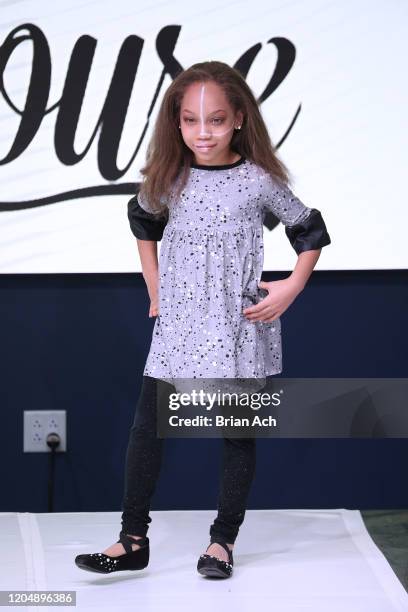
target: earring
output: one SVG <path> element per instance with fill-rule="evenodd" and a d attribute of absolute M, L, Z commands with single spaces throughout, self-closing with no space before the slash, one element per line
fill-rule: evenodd
<path fill-rule="evenodd" d="M 181 129 L 181 125 L 179 124 L 178 128 L 179 126 L 179 129 Z"/>
<path fill-rule="evenodd" d="M 241 129 L 241 126 L 238 126 L 234 129 L 239 129 L 237 130 Z"/>

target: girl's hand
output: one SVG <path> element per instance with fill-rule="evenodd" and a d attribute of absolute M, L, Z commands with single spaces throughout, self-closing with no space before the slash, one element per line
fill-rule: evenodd
<path fill-rule="evenodd" d="M 151 299 L 149 311 L 149 318 L 153 317 L 158 316 L 159 312 L 159 302 L 157 294 L 156 296 L 151 297 Z"/>
<path fill-rule="evenodd" d="M 258 286 L 267 290 L 269 294 L 257 304 L 242 310 L 248 320 L 253 321 L 271 322 L 281 316 L 287 309 L 295 299 L 302 289 L 299 284 L 295 282 L 290 277 L 282 280 L 268 282 L 260 281 Z"/>

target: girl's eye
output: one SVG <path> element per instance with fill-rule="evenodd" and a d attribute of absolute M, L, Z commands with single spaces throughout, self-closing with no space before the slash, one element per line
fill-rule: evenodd
<path fill-rule="evenodd" d="M 213 123 L 214 121 L 215 125 L 220 125 L 225 120 L 222 118 L 213 118 L 212 121 Z M 190 124 L 194 122 L 194 119 L 188 117 L 184 117 L 183 119 L 185 123 Z"/>

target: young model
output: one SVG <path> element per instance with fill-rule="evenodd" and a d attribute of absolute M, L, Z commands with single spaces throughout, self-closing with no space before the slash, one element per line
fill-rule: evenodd
<path fill-rule="evenodd" d="M 146 536 L 151 521 L 149 510 L 161 464 L 163 439 L 156 436 L 157 381 L 204 378 L 262 380 L 282 372 L 281 330 L 280 317 L 304 288 L 320 255 L 321 248 L 331 243 L 320 210 L 305 206 L 289 187 L 289 174 L 273 147 L 256 99 L 240 73 L 223 62 L 209 61 L 193 65 L 179 74 L 165 93 L 147 151 L 146 165 L 141 170 L 144 179 L 139 192 L 128 204 L 130 226 L 136 237 L 144 276 L 151 301 L 149 315 L 156 318 L 126 458 L 126 478 L 120 539 L 101 553 L 78 555 L 75 560 L 79 568 L 105 573 L 146 567 L 149 561 L 149 540 Z M 246 504 L 255 470 L 256 438 L 224 438 L 223 468 L 217 515 L 210 529 L 210 544 L 198 560 L 197 569 L 202 575 L 225 577 L 232 576 L 234 543 L 245 515 Z M 294 270 L 286 279 L 269 282 L 261 281 L 263 262 L 263 220 L 269 211 L 284 224 L 286 234 L 298 257 Z M 159 263 L 157 257 L 157 243 L 162 240 Z"/>

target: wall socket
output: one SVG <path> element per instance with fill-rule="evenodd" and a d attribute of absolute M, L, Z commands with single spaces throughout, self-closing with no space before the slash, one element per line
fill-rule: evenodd
<path fill-rule="evenodd" d="M 47 437 L 49 433 L 57 433 L 61 439 L 60 445 L 55 452 L 66 452 L 66 410 L 51 411 L 45 410 L 38 411 L 24 411 L 24 452 L 52 452 L 46 442 Z"/>

